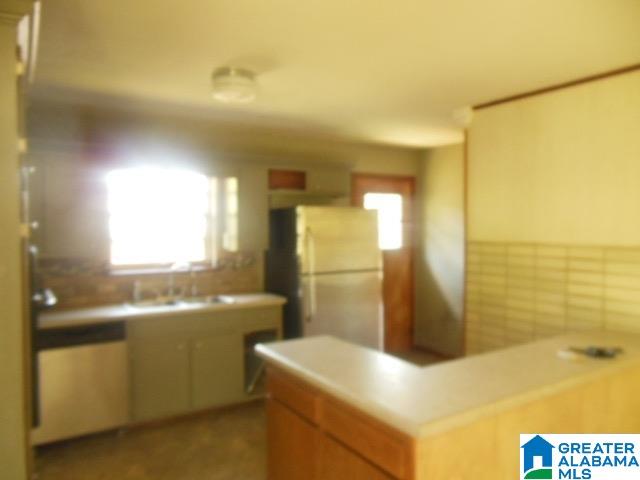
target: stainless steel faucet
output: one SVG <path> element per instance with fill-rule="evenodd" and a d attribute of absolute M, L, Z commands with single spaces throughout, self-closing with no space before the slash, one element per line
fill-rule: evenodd
<path fill-rule="evenodd" d="M 199 293 L 198 291 L 197 278 L 196 273 L 192 265 L 191 264 L 189 269 L 190 279 L 190 293 L 191 297 L 197 297 Z"/>
<path fill-rule="evenodd" d="M 133 286 L 133 290 L 132 297 L 133 303 L 138 303 L 142 300 L 142 296 L 141 281 L 139 280 L 135 280 Z"/>
<path fill-rule="evenodd" d="M 191 270 L 191 266 L 189 262 L 176 262 L 171 265 L 168 278 L 168 290 L 167 294 L 169 298 L 173 299 L 176 297 L 175 278 L 175 272 L 182 270 Z"/>
<path fill-rule="evenodd" d="M 175 297 L 175 271 L 172 266 L 172 268 L 169 273 L 168 280 L 168 287 L 167 296 L 171 298 Z"/>

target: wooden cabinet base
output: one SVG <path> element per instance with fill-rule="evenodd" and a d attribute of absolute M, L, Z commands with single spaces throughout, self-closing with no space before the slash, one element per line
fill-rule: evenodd
<path fill-rule="evenodd" d="M 414 441 L 409 437 L 344 404 L 277 370 L 268 369 L 268 399 L 267 410 L 269 480 L 383 480 L 388 479 L 413 480 L 413 461 Z"/>
<path fill-rule="evenodd" d="M 313 424 L 308 422 L 278 401 L 270 398 L 267 402 L 268 460 L 268 480 L 296 480 L 300 479 L 313 480 L 317 479 L 316 468 L 320 434 Z"/>
<path fill-rule="evenodd" d="M 523 432 L 574 433 L 634 433 L 640 430 L 640 366 L 635 365 L 611 375 L 606 375 L 562 388 L 526 402 L 515 402 L 507 408 L 496 408 L 494 412 L 475 417 L 450 428 L 417 438 L 410 437 L 290 375 L 275 368 L 268 368 L 269 408 L 268 412 L 270 480 L 308 479 L 313 480 L 379 480 L 386 479 L 409 480 L 481 480 L 517 478 L 519 471 L 519 434 Z"/>
<path fill-rule="evenodd" d="M 361 480 L 390 480 L 394 478 L 363 458 L 359 456 L 347 447 L 341 444 L 337 441 L 326 435 L 320 435 L 317 474 L 316 478 L 319 480 L 334 480 L 338 479 Z"/>

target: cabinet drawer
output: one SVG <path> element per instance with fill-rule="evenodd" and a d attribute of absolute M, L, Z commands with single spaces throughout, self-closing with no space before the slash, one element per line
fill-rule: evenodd
<path fill-rule="evenodd" d="M 323 399 L 320 425 L 325 431 L 373 463 L 400 479 L 410 478 L 412 443 L 409 439 L 369 417 L 330 398 L 327 397 Z"/>
<path fill-rule="evenodd" d="M 317 423 L 319 398 L 317 394 L 307 386 L 299 383 L 285 374 L 269 370 L 267 385 L 269 396 L 279 401 L 310 421 Z"/>

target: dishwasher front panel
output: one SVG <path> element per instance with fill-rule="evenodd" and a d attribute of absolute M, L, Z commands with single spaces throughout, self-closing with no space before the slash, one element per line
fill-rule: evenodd
<path fill-rule="evenodd" d="M 41 414 L 41 425 L 32 431 L 32 443 L 36 445 L 119 427 L 127 424 L 129 420 L 129 378 L 127 345 L 125 341 L 112 342 L 48 349 L 39 351 L 37 360 L 39 364 L 39 391 Z"/>

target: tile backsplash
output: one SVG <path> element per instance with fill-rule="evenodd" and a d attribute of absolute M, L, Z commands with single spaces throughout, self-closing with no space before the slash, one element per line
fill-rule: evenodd
<path fill-rule="evenodd" d="M 469 242 L 467 250 L 466 303 L 466 352 L 472 354 L 526 342 L 563 333 L 595 329 L 640 333 L 640 247 L 582 246 L 551 244 L 534 244 L 491 242 Z"/>
<path fill-rule="evenodd" d="M 107 262 L 83 258 L 43 258 L 38 261 L 39 272 L 44 287 L 51 288 L 58 297 L 57 309 L 79 308 L 110 304 L 115 304 L 132 301 L 134 282 L 139 282 L 141 291 L 144 297 L 152 297 L 159 293 L 167 293 L 169 273 L 138 273 L 132 274 L 112 273 Z M 198 295 L 212 295 L 228 293 L 246 293 L 260 291 L 262 287 L 262 268 L 257 256 L 252 253 L 244 252 L 224 255 L 220 260 L 216 268 L 197 271 L 193 277 L 187 272 L 175 272 L 175 286 L 177 290 L 191 291 L 193 284 L 197 289 Z"/>

